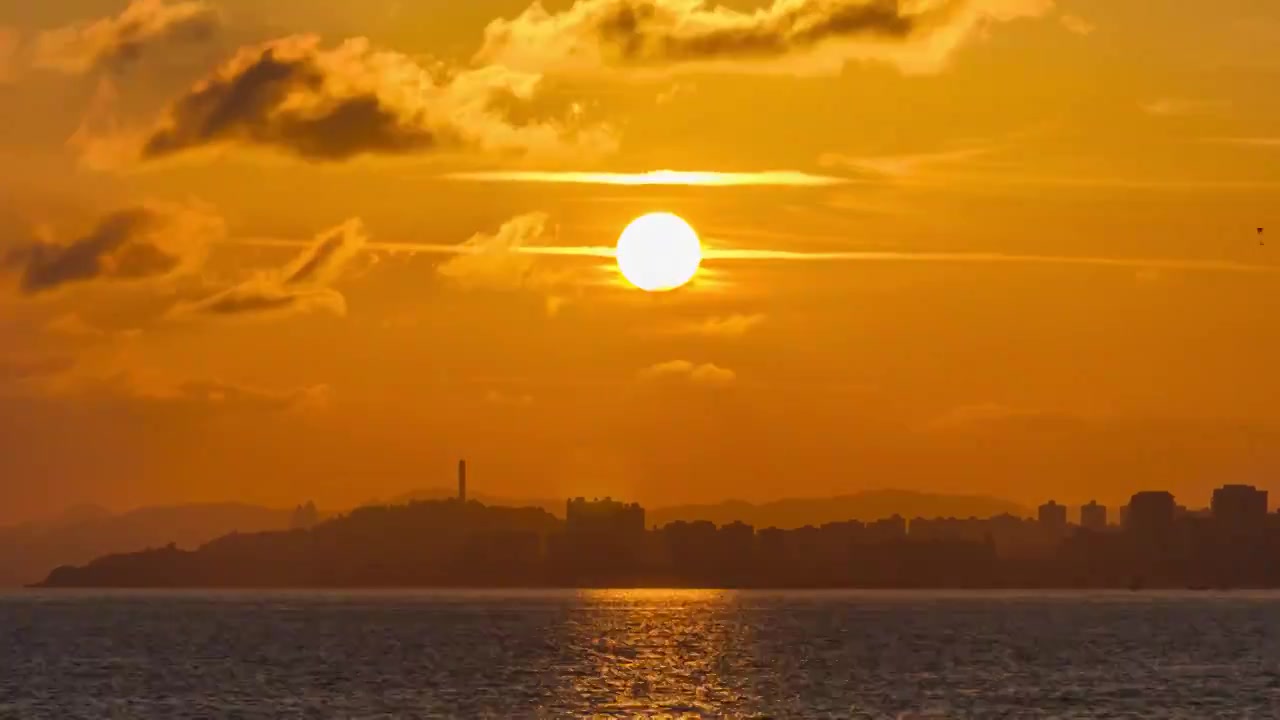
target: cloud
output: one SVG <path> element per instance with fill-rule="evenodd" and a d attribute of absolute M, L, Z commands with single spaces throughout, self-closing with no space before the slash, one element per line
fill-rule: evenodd
<path fill-rule="evenodd" d="M 1096 31 L 1096 26 L 1087 20 L 1077 15 L 1071 14 L 1064 14 L 1060 16 L 1059 20 L 1063 27 L 1070 32 L 1082 36 L 1087 36 Z"/>
<path fill-rule="evenodd" d="M 219 407 L 274 412 L 303 412 L 328 409 L 332 399 L 332 389 L 327 385 L 320 385 L 283 391 L 266 390 L 214 380 L 186 381 L 171 389 L 150 389 L 142 397 L 163 402 L 195 403 Z"/>
<path fill-rule="evenodd" d="M 1220 144 L 1231 145 L 1254 148 L 1280 148 L 1280 136 L 1275 137 L 1233 137 L 1211 138 L 1209 142 Z"/>
<path fill-rule="evenodd" d="M 819 157 L 819 165 L 828 168 L 836 168 L 879 179 L 906 180 L 922 176 L 934 169 L 967 165 L 996 152 L 997 148 L 990 146 L 980 146 L 940 152 L 873 156 L 856 156 L 828 153 Z"/>
<path fill-rule="evenodd" d="M 0 86 L 14 81 L 19 73 L 19 55 L 22 41 L 20 32 L 16 28 L 4 26 L 0 26 Z"/>
<path fill-rule="evenodd" d="M 507 407 L 527 407 L 533 405 L 534 399 L 531 395 L 527 394 L 512 395 L 496 390 L 490 390 L 485 397 L 485 401 L 490 404 Z"/>
<path fill-rule="evenodd" d="M 929 432 L 967 432 L 986 431 L 1012 426 L 1028 429 L 1052 430 L 1078 427 L 1083 420 L 1065 414 L 1042 410 L 1020 409 L 996 403 L 985 403 L 954 408 L 927 423 L 923 429 Z"/>
<path fill-rule="evenodd" d="M 570 8 L 553 14 L 536 1 L 514 19 L 496 19 L 485 30 L 484 43 L 474 60 L 535 72 L 593 72 L 622 69 L 648 71 L 695 69 L 802 75 L 838 74 L 849 61 L 874 61 L 893 65 L 906 72 L 923 73 L 939 71 L 958 48 L 992 24 L 1045 15 L 1053 6 L 1053 0 L 779 0 L 755 11 L 737 11 L 705 0 L 576 0 Z"/>
<path fill-rule="evenodd" d="M 673 331 L 678 334 L 689 334 L 715 338 L 732 338 L 741 337 L 765 321 L 766 316 L 762 314 L 734 314 L 729 316 L 719 317 L 711 317 L 699 322 L 689 323 L 676 326 Z"/>
<path fill-rule="evenodd" d="M 44 332 L 68 338 L 93 339 L 118 339 L 125 340 L 135 338 L 141 335 L 142 331 L 137 328 L 109 329 L 97 326 L 86 321 L 79 313 L 71 312 L 57 316 L 44 325 Z"/>
<path fill-rule="evenodd" d="M 161 47 L 206 41 L 221 25 L 221 14 L 209 3 L 202 0 L 132 0 L 120 15 L 91 22 L 47 31 L 35 37 L 33 48 L 35 66 L 71 74 L 83 74 L 93 70 L 117 68 L 135 61 L 144 54 Z"/>
<path fill-rule="evenodd" d="M 164 407 L 181 406 L 217 407 L 226 410 L 245 410 L 270 412 L 319 410 L 328 406 L 332 395 L 331 387 L 322 384 L 282 390 L 265 389 L 214 378 L 190 378 L 151 367 L 130 346 L 119 346 L 105 351 L 56 354 L 25 351 L 0 351 L 0 393 L 30 397 L 74 399 L 78 402 L 94 399 Z"/>
<path fill-rule="evenodd" d="M 655 98 L 655 104 L 661 106 L 673 104 L 678 99 L 696 92 L 697 86 L 691 83 L 675 82 L 668 89 L 658 94 Z"/>
<path fill-rule="evenodd" d="M 726 245 L 728 238 L 715 238 L 716 246 L 703 248 L 703 261 L 724 262 L 852 262 L 1051 266 L 1136 270 L 1153 270 L 1262 275 L 1280 274 L 1280 265 L 1182 257 L 1116 257 L 1057 255 L 1033 255 L 981 252 L 914 252 L 863 250 L 845 251 L 799 251 L 763 248 L 737 248 Z M 405 242 L 370 242 L 367 249 L 395 253 L 457 256 L 444 263 L 442 273 L 468 286 L 507 289 L 579 284 L 582 279 L 569 272 L 551 273 L 534 264 L 537 257 L 593 258 L 609 261 L 617 256 L 613 246 L 562 245 L 537 245 L 502 240 L 505 230 L 496 236 L 480 234 L 465 243 L 452 245 Z M 238 238 L 233 243 L 264 247 L 298 247 L 299 241 L 270 238 Z M 1239 187 L 1272 188 L 1278 185 L 1248 183 Z M 1157 185 L 1170 188 L 1195 189 L 1198 185 Z M 1049 185 L 1063 184 L 1042 178 L 1038 182 Z M 545 232 L 539 231 L 533 237 L 545 237 Z"/>
<path fill-rule="evenodd" d="M 102 218 L 90 232 L 67 244 L 37 243 L 18 247 L 0 258 L 0 267 L 19 273 L 21 291 L 28 296 L 56 290 L 65 286 L 93 281 L 138 281 L 169 277 L 191 271 L 203 261 L 208 244 L 225 233 L 221 219 L 202 210 L 190 207 L 149 205 L 119 211 Z"/>
<path fill-rule="evenodd" d="M 352 219 L 339 226 L 321 234 L 293 260 L 282 269 L 258 273 L 241 283 L 205 298 L 176 306 L 170 313 L 171 317 L 279 317 L 326 310 L 338 316 L 345 316 L 347 308 L 344 295 L 328 286 L 338 279 L 353 257 L 366 247 L 367 238 L 363 224 L 357 219 Z"/>
<path fill-rule="evenodd" d="M 818 187 L 848 184 L 849 179 L 789 170 L 779 170 L 752 172 L 729 172 L 656 170 L 636 173 L 560 171 L 486 171 L 449 173 L 441 177 L 451 180 L 485 182 L 571 184 L 615 185 L 626 186 L 707 186 L 720 187 L 775 186 Z"/>
<path fill-rule="evenodd" d="M 140 159 L 153 161 L 203 149 L 234 146 L 268 149 L 313 162 L 341 161 L 365 155 L 398 156 L 418 153 L 471 152 L 546 157 L 569 153 L 576 157 L 614 151 L 617 142 L 609 128 L 553 119 L 516 124 L 500 108 L 534 100 L 541 76 L 495 66 L 455 71 L 440 67 L 430 70 L 404 54 L 376 49 L 364 38 L 351 39 L 327 50 L 315 36 L 293 36 L 242 49 L 230 60 L 171 104 L 159 124 L 139 138 L 110 134 L 94 139 L 98 144 L 129 146 Z"/>
<path fill-rule="evenodd" d="M 20 384 L 29 381 L 35 381 L 69 371 L 76 364 L 71 356 L 34 353 L 28 350 L 12 349 L 0 354 L 0 389 L 12 384 Z"/>
<path fill-rule="evenodd" d="M 1280 265 L 1190 258 L 1163 258 L 1027 255 L 975 252 L 962 252 L 956 253 L 934 252 L 862 251 L 811 252 L 763 249 L 712 248 L 704 251 L 704 260 L 727 261 L 804 261 L 813 262 L 836 261 L 863 262 L 886 262 L 995 265 L 1002 264 L 1024 265 L 1071 266 L 1141 270 L 1147 269 L 1181 271 L 1251 274 L 1280 274 Z"/>
<path fill-rule="evenodd" d="M 1141 110 L 1146 114 L 1163 117 L 1184 117 L 1209 114 L 1227 108 L 1229 103 L 1217 101 L 1169 97 L 1171 98 L 1159 98 L 1141 104 Z"/>
<path fill-rule="evenodd" d="M 535 266 L 535 255 L 526 251 L 532 246 L 543 245 L 548 239 L 547 225 L 550 217 L 545 213 L 533 212 L 516 217 L 504 223 L 495 234 L 478 233 L 457 247 L 458 254 L 437 267 L 437 273 L 468 288 L 493 290 L 546 289 L 560 277 L 540 270 Z"/>
<path fill-rule="evenodd" d="M 669 381 L 673 380 L 711 387 L 725 387 L 733 384 L 737 378 L 736 374 L 731 370 L 719 367 L 710 363 L 700 365 L 684 360 L 675 360 L 654 365 L 641 371 L 639 377 L 643 380 L 653 382 Z"/>

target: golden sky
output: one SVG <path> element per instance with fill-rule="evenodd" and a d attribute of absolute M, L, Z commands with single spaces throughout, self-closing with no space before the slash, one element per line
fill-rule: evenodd
<path fill-rule="evenodd" d="M 1257 227 L 1280 229 L 1280 12 L 1275 0 L 822 0 L 428 0 L 0 0 L 0 523 L 90 501 L 113 507 L 224 500 L 337 507 L 449 482 L 454 461 L 468 457 L 476 490 L 513 497 L 613 494 L 652 504 L 818 495 L 887 487 L 1000 495 L 1017 501 L 1118 502 L 1139 489 L 1167 488 L 1197 506 L 1223 481 L 1280 488 L 1280 236 L 1261 246 Z M 645 293 L 621 281 L 609 253 L 629 220 L 656 210 L 678 213 L 702 235 L 706 259 L 694 282 L 671 293 Z"/>

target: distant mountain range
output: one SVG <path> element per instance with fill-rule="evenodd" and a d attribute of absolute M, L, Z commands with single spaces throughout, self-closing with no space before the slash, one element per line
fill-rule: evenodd
<path fill-rule="evenodd" d="M 171 544 L 191 549 L 231 532 L 256 532 L 289 528 L 293 511 L 230 503 L 146 508 L 121 514 L 90 506 L 76 508 L 51 521 L 0 528 L 0 586 L 18 586 L 34 582 L 46 576 L 51 568 L 67 564 L 81 564 L 105 554 L 128 552 Z"/>
<path fill-rule="evenodd" d="M 294 510 L 229 503 L 146 508 L 117 515 L 95 506 L 73 507 L 56 520 L 10 527 L 0 527 L 0 586 L 18 586 L 40 581 L 53 568 L 64 565 L 80 565 L 100 556 L 174 545 L 190 550 L 230 533 L 252 533 L 289 528 Z M 899 514 L 905 517 L 987 517 L 1005 513 L 1024 516 L 1028 511 L 1015 503 L 990 497 L 945 495 L 893 490 L 879 490 L 826 498 L 787 499 L 760 504 L 739 501 L 649 509 L 646 520 L 648 527 L 680 520 L 709 520 L 720 526 L 738 520 L 763 528 L 772 526 L 786 529 L 852 519 L 868 521 Z M 565 506 L 565 499 L 531 498 L 507 498 L 477 494 L 471 497 L 487 505 L 540 508 L 562 518 Z M 453 496 L 451 489 L 422 489 L 371 504 L 401 505 L 416 500 L 435 500 Z M 321 520 L 337 514 L 321 512 Z"/>

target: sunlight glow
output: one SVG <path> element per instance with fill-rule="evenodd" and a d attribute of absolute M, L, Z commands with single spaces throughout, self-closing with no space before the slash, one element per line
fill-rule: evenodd
<path fill-rule="evenodd" d="M 649 292 L 659 292 L 672 290 L 687 284 L 697 272 L 702 260 L 702 247 L 697 234 L 689 224 L 674 214 L 666 213 L 652 213 L 636 219 L 624 231 L 618 241 L 616 254 L 618 269 L 632 285 Z"/>

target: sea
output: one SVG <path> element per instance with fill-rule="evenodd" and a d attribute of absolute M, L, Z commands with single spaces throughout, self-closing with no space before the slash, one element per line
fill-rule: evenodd
<path fill-rule="evenodd" d="M 454 591 L 176 592 L 14 591 L 0 594 L 0 718 L 670 718 L 1188 718 L 1280 718 L 1280 594 L 1237 592 L 809 592 L 596 590 L 510 592 Z"/>

